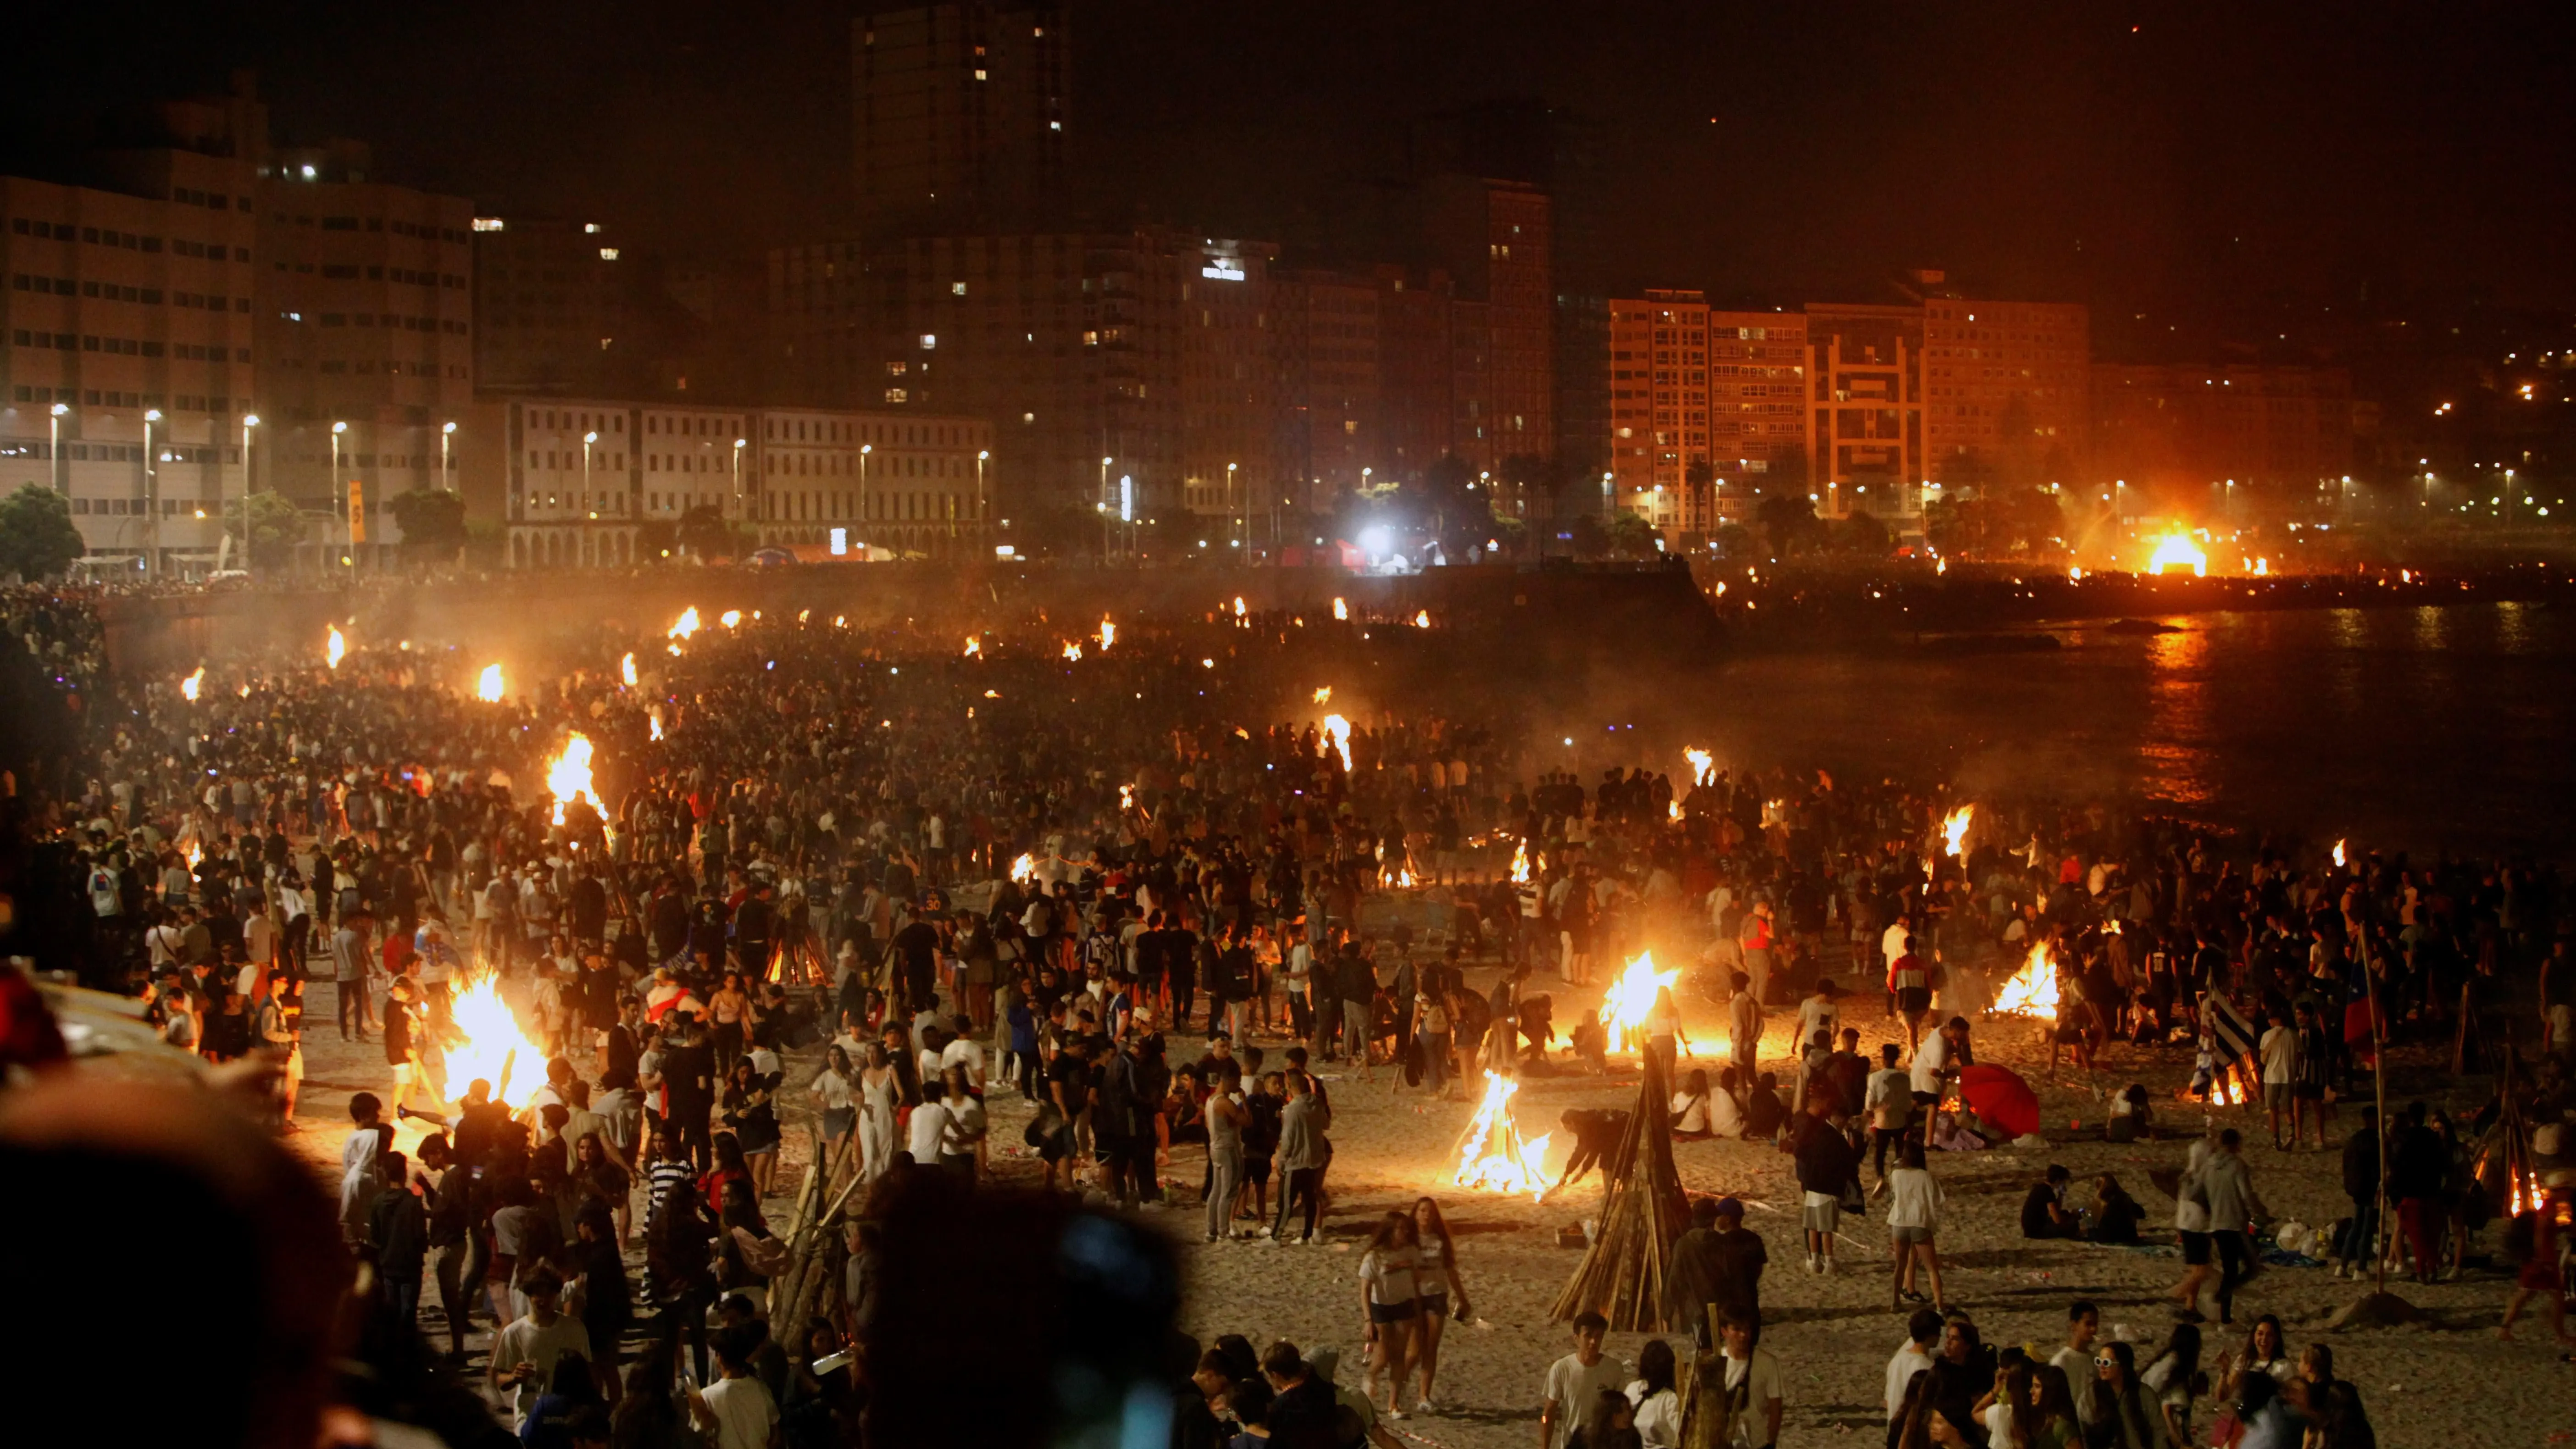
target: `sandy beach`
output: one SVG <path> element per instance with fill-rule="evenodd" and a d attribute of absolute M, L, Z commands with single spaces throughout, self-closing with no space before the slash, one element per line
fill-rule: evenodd
<path fill-rule="evenodd" d="M 1181 1327 L 1205 1343 L 1226 1332 L 1343 1352 L 1342 1381 L 1357 1383 L 1360 1322 L 1357 1246 L 1379 1215 L 1431 1193 L 1447 1212 L 1478 1321 L 1451 1325 L 1441 1353 L 1439 1413 L 1389 1425 L 1410 1440 L 1442 1449 L 1527 1449 L 1546 1365 L 1568 1351 L 1567 1331 L 1547 1310 L 1580 1257 L 1556 1238 L 1600 1209 L 1598 1174 L 1545 1202 L 1463 1190 L 1450 1181 L 1453 1146 L 1475 1109 L 1461 1085 L 1444 1101 L 1381 1066 L 1370 1083 L 1345 1067 L 1322 1072 L 1335 1112 L 1328 1221 L 1315 1247 L 1200 1242 L 1200 1149 L 1178 1148 L 1162 1174 L 1172 1205 L 1142 1214 L 1177 1243 L 1190 1279 Z M 1931 1154 L 1930 1166 L 1948 1199 L 1940 1238 L 1949 1303 L 1972 1314 L 1990 1344 L 2062 1345 L 2067 1302 L 2081 1296 L 2100 1304 L 2104 1332 L 2153 1352 L 2173 1322 L 2165 1294 L 2183 1271 L 2170 1229 L 2172 1203 L 2148 1181 L 2150 1168 L 2178 1167 L 2204 1110 L 2175 1100 L 2189 1073 L 2188 1050 L 2112 1047 L 2091 1081 L 2064 1065 L 2052 1079 L 2039 1027 L 2015 1018 L 1977 1023 L 1976 1058 L 2015 1068 L 2040 1090 L 2048 1149 Z M 1676 1162 L 1691 1193 L 1730 1193 L 1751 1204 L 1745 1224 L 1767 1238 L 1773 1260 L 1763 1283 L 1767 1346 L 1779 1356 L 1788 1393 L 1783 1443 L 1864 1442 L 1881 1431 L 1883 1369 L 1903 1336 L 1904 1314 L 1891 1309 L 1883 1212 L 1846 1220 L 1837 1276 L 1804 1272 L 1791 1159 L 1769 1145 L 1720 1140 L 1677 1145 Z M 2576 1370 L 2560 1362 L 2542 1319 L 2525 1319 L 2511 1345 L 2493 1334 L 2511 1279 L 2488 1266 L 2441 1285 L 2390 1284 L 2431 1316 L 2420 1326 L 2330 1334 L 2340 1375 L 2358 1383 L 2384 1445 L 2562 1443 L 2576 1420 Z M 2111 1171 L 2146 1207 L 2145 1249 L 2024 1241 L 2017 1230 L 2021 1195 L 2052 1161 L 2079 1179 Z M 385 1090 L 377 1049 L 339 1043 L 320 984 L 308 1022 L 308 1073 L 297 1144 L 335 1180 L 349 1090 Z M 2243 1131 L 2256 1187 L 2276 1216 L 2322 1227 L 2344 1213 L 2337 1151 L 2277 1152 L 2259 1113 L 2249 1107 L 2220 1114 Z M 2260 1313 L 2282 1318 L 2295 1356 L 2361 1288 L 2320 1268 L 2269 1268 L 2238 1295 L 2236 1331 L 2209 1325 L 2204 1365 Z M 1560 1168 L 1571 1145 L 1556 1119 L 1568 1107 L 1628 1107 L 1637 1095 L 1634 1060 L 1613 1057 L 1611 1075 L 1530 1076 L 1516 1105 L 1526 1135 L 1554 1134 L 1548 1164 Z M 769 1209 L 776 1221 L 803 1166 L 815 1052 L 790 1056 L 786 1156 Z M 993 1166 L 999 1182 L 1035 1184 L 1038 1165 L 1019 1140 L 1031 1112 L 1012 1090 L 991 1096 Z M 2102 1138 L 2105 1097 L 2134 1080 L 2146 1084 L 2159 1111 L 2157 1141 L 2113 1145 Z M 2394 1052 L 2391 1101 L 2445 1101 L 2429 1052 Z M 1860 1029 L 1864 1052 L 1901 1035 L 1873 998 L 1846 997 L 1846 1024 Z M 1684 1001 L 1690 1036 L 1702 1049 L 1723 1035 L 1723 1016 L 1706 1002 Z M 1560 1026 L 1600 995 L 1541 975 L 1532 986 L 1555 993 Z M 1766 1068 L 1786 1068 L 1790 1024 L 1774 1011 L 1761 1055 Z M 1633 1365 L 1644 1336 L 1614 1334 L 1608 1351 Z M 2447 1099 L 2455 1113 L 2485 1100 L 2483 1080 Z M 1202 1043 L 1188 1035 L 1172 1042 L 1173 1060 L 1195 1059 Z M 2338 1144 L 2359 1116 L 2347 1108 L 2335 1124 Z M 1272 1066 L 1284 1042 L 1255 1037 Z M 1488 968 L 1467 973 L 1471 988 L 1491 986 Z M 2205 1430 L 2214 1406 L 2197 1404 L 2194 1426 Z M 2491 1246 L 2500 1229 L 2490 1225 L 2472 1251 Z"/>

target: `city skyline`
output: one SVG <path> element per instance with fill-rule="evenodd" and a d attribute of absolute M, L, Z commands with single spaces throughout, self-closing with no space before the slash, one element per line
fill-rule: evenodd
<path fill-rule="evenodd" d="M 1304 6 L 1287 15 L 1141 3 L 1069 8 L 1076 31 L 1070 150 L 1079 188 L 1097 217 L 1275 240 L 1290 252 L 1335 245 L 1353 193 L 1406 173 L 1415 124 L 1440 110 L 1510 98 L 1542 99 L 1583 130 L 1606 289 L 1688 284 L 1735 303 L 1854 293 L 1905 267 L 1934 265 L 2000 294 L 2085 301 L 2110 348 L 2151 361 L 2157 327 L 2236 341 L 2281 318 L 2411 296 L 2547 309 L 2576 305 L 2576 281 L 2554 263 L 2576 234 L 2567 182 L 2576 139 L 2549 111 L 2547 89 L 2569 55 L 2571 27 L 2537 6 L 2415 22 L 2389 12 L 2078 9 L 2033 17 L 1989 8 L 1728 16 L 1654 3 L 1581 18 L 1534 6 Z M 0 114 L 17 175 L 100 108 L 223 89 L 230 67 L 253 66 L 289 140 L 368 139 L 388 177 L 495 209 L 598 220 L 640 245 L 694 260 L 747 255 L 852 229 L 850 25 L 863 5 L 795 3 L 732 16 L 694 5 L 451 7 L 433 21 L 281 3 L 211 16 L 138 4 L 30 18 L 30 46 L 60 60 L 15 89 Z"/>

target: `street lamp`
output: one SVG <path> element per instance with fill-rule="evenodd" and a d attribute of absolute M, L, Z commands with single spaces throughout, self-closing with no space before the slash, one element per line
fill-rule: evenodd
<path fill-rule="evenodd" d="M 863 518 L 873 519 L 880 511 L 868 490 L 867 473 L 869 459 L 873 451 L 873 444 L 863 444 L 860 450 L 860 489 L 862 497 Z"/>
<path fill-rule="evenodd" d="M 147 513 L 146 541 L 147 550 L 146 577 L 157 580 L 159 567 L 160 511 L 157 490 L 157 468 L 153 450 L 152 425 L 162 420 L 163 415 L 158 409 L 148 409 L 144 415 L 144 473 Z"/>
<path fill-rule="evenodd" d="M 1108 456 L 1103 456 L 1100 461 L 1100 470 L 1098 492 L 1098 505 L 1103 521 L 1102 547 L 1104 559 L 1111 554 L 1111 533 L 1108 526 L 1109 498 L 1107 471 L 1113 460 Z"/>
<path fill-rule="evenodd" d="M 733 442 L 732 453 L 732 486 L 736 514 L 740 513 L 742 492 L 741 479 L 743 454 L 748 440 L 738 436 Z"/>
<path fill-rule="evenodd" d="M 1242 545 L 1240 515 L 1236 505 L 1237 462 L 1229 462 L 1226 466 L 1227 477 L 1226 500 L 1230 527 L 1236 535 L 1231 545 L 1239 549 Z"/>
<path fill-rule="evenodd" d="M 986 464 L 991 456 L 989 450 L 980 450 L 976 457 L 976 473 L 978 508 L 976 516 L 979 534 L 988 510 L 985 487 L 985 472 Z"/>
<path fill-rule="evenodd" d="M 60 466 L 61 455 L 60 434 L 62 419 L 71 411 L 68 404 L 57 402 L 51 406 L 49 416 L 50 441 L 49 448 L 49 470 L 55 478 L 57 491 L 68 495 L 68 474 Z"/>
<path fill-rule="evenodd" d="M 453 421 L 447 421 L 441 429 L 441 463 L 439 487 L 445 489 L 451 486 L 449 475 L 452 468 L 451 450 L 452 440 L 458 425 Z"/>
<path fill-rule="evenodd" d="M 346 509 L 340 474 L 341 462 L 341 441 L 349 425 L 344 421 L 334 421 L 331 430 L 332 454 L 332 472 L 330 482 L 330 492 L 335 511 L 339 513 L 344 524 L 346 520 Z M 352 567 L 354 567 L 354 554 L 352 554 Z M 327 528 L 325 536 L 327 548 Z M 351 544 L 354 550 L 354 537 Z"/>
<path fill-rule="evenodd" d="M 252 430 L 261 424 L 257 413 L 244 415 L 242 426 L 242 474 L 244 481 L 243 493 L 244 503 L 240 545 L 242 556 L 239 566 L 247 572 L 248 518 L 248 499 L 253 490 L 252 451 Z M 229 518 L 225 525 L 227 537 L 231 532 Z"/>

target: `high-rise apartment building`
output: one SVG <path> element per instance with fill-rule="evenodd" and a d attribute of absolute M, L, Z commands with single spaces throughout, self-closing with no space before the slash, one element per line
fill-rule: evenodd
<path fill-rule="evenodd" d="M 1925 480 L 1945 488 L 1984 485 L 2033 486 L 2073 479 L 2088 454 L 2090 339 L 2088 310 L 2081 304 L 1989 300 L 1936 294 L 1923 302 L 1923 433 Z"/>
<path fill-rule="evenodd" d="M 1060 196 L 1065 182 L 1071 79 L 1067 5 L 1046 0 L 966 2 L 872 9 L 852 22 L 854 176 L 862 235 L 875 238 L 917 231 L 998 225 L 1019 228 L 1045 224 L 1038 211 Z"/>
<path fill-rule="evenodd" d="M 278 151 L 262 169 L 258 195 L 257 394 L 262 420 L 256 439 L 267 446 L 259 483 L 317 517 L 312 540 L 320 557 L 365 564 L 400 539 L 388 508 L 392 497 L 417 488 L 457 488 L 455 434 L 468 412 L 474 389 L 471 204 L 465 199 L 372 181 L 363 150 L 343 145 L 327 149 Z"/>
<path fill-rule="evenodd" d="M 1606 387 L 1610 410 L 1607 457 L 1615 502 L 1671 533 L 1704 533 L 1746 518 L 1753 493 L 1803 485 L 1806 424 L 1804 389 L 1806 320 L 1800 313 L 1714 310 L 1697 291 L 1648 289 L 1643 297 L 1608 303 Z"/>
<path fill-rule="evenodd" d="M 618 249 L 598 224 L 540 217 L 495 216 L 471 219 L 474 379 L 481 392 L 613 396 L 629 378 L 628 311 Z"/>
<path fill-rule="evenodd" d="M 1666 530 L 1693 530 L 1711 527 L 1711 503 L 1701 496 L 1709 461 L 1708 304 L 1698 291 L 1649 289 L 1641 299 L 1613 299 L 1608 305 L 1609 478 L 1614 502 Z"/>
<path fill-rule="evenodd" d="M 1782 310 L 1734 311 L 1713 308 L 1708 315 L 1710 380 L 1710 455 L 1716 479 L 1715 510 L 1723 522 L 1743 522 L 1751 493 L 1803 489 L 1808 451 L 1806 386 L 1808 319 L 1803 313 Z"/>
<path fill-rule="evenodd" d="M 1001 519 L 1027 509 L 1125 507 L 1138 520 L 1193 506 L 1223 515 L 1224 464 L 1236 463 L 1235 488 L 1262 511 L 1273 497 L 1280 414 L 1268 295 L 1268 248 L 1139 228 L 1131 231 L 910 237 L 876 247 L 837 241 L 772 252 L 770 291 L 781 393 L 825 407 L 876 406 L 987 419 L 993 426 L 991 493 Z"/>
<path fill-rule="evenodd" d="M 1924 465 L 1922 356 L 1924 321 L 1921 305 L 1809 304 L 1806 308 L 1809 487 L 1823 516 L 1840 519 L 1860 512 L 1877 516 L 1902 532 L 1920 530 Z"/>
<path fill-rule="evenodd" d="M 253 406 L 255 233 L 252 170 L 241 159 L 163 149 L 119 158 L 115 190 L 1 177 L 0 342 L 0 483 L 45 482 L 65 493 L 88 556 L 176 567 L 210 567 L 223 554 L 224 503 L 247 491 L 241 417 Z"/>
<path fill-rule="evenodd" d="M 1430 260 L 1453 279 L 1460 302 L 1480 304 L 1482 313 L 1468 317 L 1468 336 L 1478 342 L 1456 372 L 1465 389 L 1454 398 L 1451 451 L 1475 470 L 1494 470 L 1511 457 L 1553 457 L 1557 450 L 1552 249 L 1553 216 L 1548 194 L 1536 185 L 1446 174 L 1421 183 L 1422 235 Z"/>

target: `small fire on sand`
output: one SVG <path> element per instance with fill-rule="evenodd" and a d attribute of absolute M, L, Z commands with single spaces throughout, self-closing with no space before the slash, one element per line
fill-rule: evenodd
<path fill-rule="evenodd" d="M 689 606 L 679 617 L 672 628 L 667 633 L 665 637 L 678 640 L 685 640 L 694 636 L 701 626 L 699 611 L 695 606 Z"/>
<path fill-rule="evenodd" d="M 1079 661 L 1083 656 L 1083 651 L 1080 643 L 1068 641 L 1062 647 L 1062 657 L 1069 661 Z"/>
<path fill-rule="evenodd" d="M 185 700 L 193 703 L 199 699 L 205 671 L 202 665 L 180 682 L 180 690 Z"/>
<path fill-rule="evenodd" d="M 1338 621 L 1346 621 L 1349 617 L 1347 605 L 1344 598 L 1337 596 L 1333 600 L 1333 617 Z"/>
<path fill-rule="evenodd" d="M 486 702 L 500 702 L 504 695 L 504 678 L 501 664 L 494 663 L 485 666 L 479 674 L 476 693 L 479 700 Z"/>
<path fill-rule="evenodd" d="M 1692 769 L 1694 786 L 1705 786 L 1713 780 L 1715 772 L 1713 754 L 1710 750 L 1696 747 L 1686 747 L 1683 752 Z"/>
<path fill-rule="evenodd" d="M 347 648 L 345 640 L 336 625 L 331 625 L 328 630 L 324 652 L 327 666 L 335 671 L 346 654 Z"/>
<path fill-rule="evenodd" d="M 1536 1201 L 1542 1198 L 1548 1181 L 1544 1161 L 1550 1137 L 1522 1140 L 1510 1103 L 1520 1084 L 1487 1070 L 1485 1094 L 1461 1141 L 1453 1180 L 1459 1187 L 1508 1195 L 1526 1192 Z"/>
<path fill-rule="evenodd" d="M 963 657 L 978 657 L 982 652 L 979 638 L 971 636 L 964 641 Z"/>
<path fill-rule="evenodd" d="M 1010 878 L 1016 883 L 1025 885 L 1034 878 L 1035 863 L 1031 854 L 1023 853 L 1016 858 L 1010 867 Z"/>
<path fill-rule="evenodd" d="M 1999 990 L 1992 1009 L 1994 1014 L 2042 1019 L 2053 1022 L 2058 1018 L 2059 994 L 2056 976 L 2046 942 L 2034 943 L 2024 966 Z"/>
<path fill-rule="evenodd" d="M 1657 971 L 1650 950 L 1629 963 L 1621 977 L 1610 986 L 1597 1015 L 1606 1032 L 1608 1052 L 1643 1049 L 1646 1021 L 1659 991 L 1678 982 L 1680 970 Z"/>
<path fill-rule="evenodd" d="M 1418 611 L 1413 621 L 1415 627 L 1426 630 L 1432 628 L 1432 621 L 1426 609 Z"/>
<path fill-rule="evenodd" d="M 638 676 L 634 653 L 630 651 L 623 656 L 621 663 L 622 683 L 630 689 L 638 684 Z"/>
<path fill-rule="evenodd" d="M 1323 686 L 1315 689 L 1312 696 L 1314 704 L 1321 705 L 1329 703 L 1333 694 L 1333 688 L 1329 686 Z"/>
<path fill-rule="evenodd" d="M 1103 617 L 1097 637 L 1100 650 L 1106 652 L 1115 642 L 1117 635 L 1117 627 L 1109 618 Z"/>
<path fill-rule="evenodd" d="M 1517 843 L 1510 870 L 1510 880 L 1516 884 L 1528 884 L 1531 879 L 1531 861 L 1526 839 Z"/>

